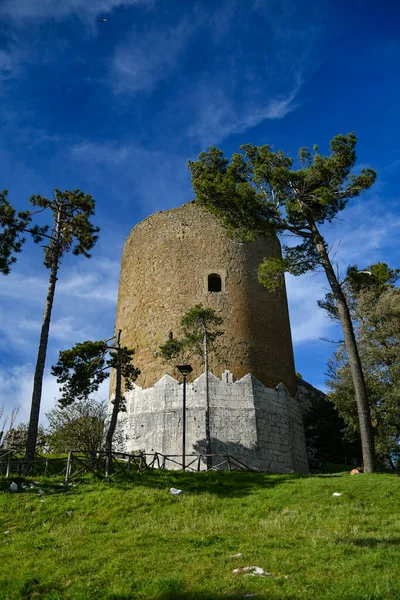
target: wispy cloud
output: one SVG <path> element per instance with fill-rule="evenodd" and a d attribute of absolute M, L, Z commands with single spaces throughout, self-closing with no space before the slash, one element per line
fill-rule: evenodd
<path fill-rule="evenodd" d="M 12 52 L 8 52 L 2 49 L 0 51 L 0 80 L 7 80 L 16 76 L 18 72 L 19 63 L 21 59 L 18 53 Z"/>
<path fill-rule="evenodd" d="M 14 271 L 6 280 L 2 277 L 3 281 L 0 287 L 0 296 L 15 300 L 19 299 L 29 303 L 41 302 L 47 287 L 47 280 L 43 277 L 19 273 Z M 30 293 L 26 293 L 28 289 Z"/>
<path fill-rule="evenodd" d="M 231 135 L 241 133 L 266 121 L 282 119 L 301 104 L 300 94 L 304 86 L 318 67 L 321 59 L 316 52 L 323 28 L 322 23 L 325 13 L 319 8 L 317 12 L 312 12 L 312 6 L 304 5 L 304 11 L 298 14 L 286 3 L 253 3 L 250 12 L 239 3 L 233 2 L 227 7 L 229 28 L 219 27 L 217 18 L 210 21 L 210 38 L 215 40 L 214 55 L 210 60 L 212 67 L 196 73 L 196 77 L 182 85 L 179 96 L 174 103 L 175 114 L 180 104 L 182 115 L 189 115 L 186 132 L 189 138 L 204 147 L 222 141 Z M 249 16 L 264 23 L 263 37 L 259 33 L 252 38 L 249 31 Z M 232 39 L 236 39 L 234 45 L 229 44 Z M 222 11 L 220 6 L 215 13 Z M 213 36 L 213 30 L 218 33 Z"/>
<path fill-rule="evenodd" d="M 292 338 L 295 348 L 306 342 L 317 341 L 322 337 L 330 337 L 336 328 L 332 321 L 328 319 L 325 312 L 318 307 L 317 302 L 319 299 L 323 298 L 327 290 L 327 284 L 326 280 L 322 274 L 310 274 L 299 277 L 295 277 L 290 275 L 286 275 L 286 284 L 289 306 L 292 331 Z"/>
<path fill-rule="evenodd" d="M 0 374 L 0 406 L 4 407 L 4 415 L 10 415 L 13 408 L 19 407 L 18 422 L 27 423 L 29 419 L 31 403 L 33 382 L 33 372 L 34 368 L 32 364 L 26 362 L 26 364 L 15 366 Z M 41 403 L 41 415 L 40 422 L 46 427 L 47 421 L 45 417 L 45 413 L 52 409 L 61 395 L 56 379 L 47 371 L 43 381 L 43 391 Z M 101 385 L 97 393 L 93 395 L 93 399 L 104 400 L 108 399 L 109 380 L 105 380 Z"/>
<path fill-rule="evenodd" d="M 64 0 L 60 1 L 54 0 L 3 0 L 0 9 L 0 15 L 5 15 L 15 20 L 27 19 L 60 18 L 70 15 L 75 15 L 85 17 L 109 12 L 118 7 L 144 4 L 152 6 L 155 0 Z"/>
<path fill-rule="evenodd" d="M 283 118 L 297 107 L 295 100 L 300 86 L 297 86 L 286 95 L 265 100 L 264 106 L 253 100 L 246 100 L 236 104 L 226 94 L 224 90 L 210 86 L 205 86 L 196 93 L 197 101 L 194 106 L 193 124 L 188 128 L 188 135 L 198 141 L 202 146 L 215 144 L 233 134 L 241 133 L 267 120 L 274 120 Z"/>
<path fill-rule="evenodd" d="M 303 10 L 296 10 L 288 3 L 273 2 L 273 11 L 269 3 L 251 2 L 249 7 L 232 0 L 219 3 L 207 13 L 198 5 L 185 11 L 185 16 L 171 25 L 155 23 L 143 31 L 135 27 L 116 48 L 111 62 L 110 83 L 114 91 L 126 101 L 131 97 L 133 103 L 139 93 L 151 94 L 165 84 L 168 101 L 159 114 L 153 116 L 161 122 L 170 120 L 167 115 L 174 115 L 174 123 L 181 122 L 178 132 L 179 139 L 204 146 L 221 141 L 230 135 L 240 133 L 265 121 L 281 119 L 297 108 L 301 90 L 319 64 L 316 48 L 321 37 L 325 12 L 312 0 L 311 6 L 302 2 Z M 252 36 L 250 30 L 252 19 L 264 23 L 264 31 L 258 27 L 256 35 Z M 191 68 L 195 56 L 195 68 Z"/>
<path fill-rule="evenodd" d="M 400 249 L 398 245 L 398 233 L 400 226 L 400 217 L 396 210 L 398 203 L 398 198 L 384 198 L 382 194 L 371 190 L 368 194 L 349 204 L 333 225 L 326 228 L 326 237 L 332 244 L 332 253 L 342 273 L 344 273 L 348 265 L 355 263 L 364 266 L 383 260 L 391 255 L 393 262 L 391 266 L 399 265 L 400 257 Z"/>
<path fill-rule="evenodd" d="M 187 166 L 187 156 L 181 156 L 166 152 L 148 150 L 133 143 L 118 141 L 110 141 L 106 143 L 98 143 L 86 141 L 71 146 L 70 151 L 72 159 L 81 165 L 85 164 L 88 173 L 95 180 L 106 180 L 111 194 L 115 197 L 123 199 L 126 206 L 136 206 L 136 212 L 132 216 L 132 226 L 144 216 L 152 212 L 173 207 L 190 200 L 193 194 L 190 184 L 189 173 Z"/>
<path fill-rule="evenodd" d="M 395 211 L 396 199 L 384 199 L 372 191 L 368 194 L 349 204 L 334 224 L 323 227 L 323 232 L 332 248 L 331 256 L 340 278 L 344 278 L 348 265 L 357 264 L 362 268 L 379 261 L 387 262 L 390 255 L 392 259 L 389 266 L 396 267 L 400 262 L 400 250 L 397 243 L 400 224 L 400 217 Z M 293 342 L 299 348 L 303 342 L 315 341 L 322 337 L 339 339 L 342 335 L 340 328 L 327 318 L 326 313 L 317 307 L 317 302 L 330 290 L 325 274 L 320 272 L 299 277 L 287 275 L 286 282 L 291 319 Z M 290 246 L 299 240 L 290 237 Z"/>
<path fill-rule="evenodd" d="M 400 168 L 400 157 L 384 167 L 384 171 L 388 173 L 392 173 L 396 171 Z"/>
<path fill-rule="evenodd" d="M 172 72 L 177 69 L 179 59 L 194 28 L 185 18 L 173 27 L 142 32 L 137 29 L 132 29 L 125 41 L 117 47 L 111 64 L 111 74 L 114 90 L 117 94 L 126 93 L 133 95 L 139 92 L 152 92 L 160 82 L 168 78 Z"/>
<path fill-rule="evenodd" d="M 31 62 L 33 53 L 29 51 L 25 44 L 19 40 L 15 33 L 11 33 L 8 37 L 8 41 L 7 42 L 0 51 L 0 95 L 4 95 L 7 88 L 6 86 L 21 76 L 25 64 Z"/>
<path fill-rule="evenodd" d="M 87 339 L 102 339 L 112 335 L 118 286 L 119 263 L 115 260 L 94 258 L 78 267 L 62 265 L 56 292 L 50 329 L 48 363 L 55 358 L 60 348 L 70 347 L 79 341 Z M 46 276 L 31 276 L 30 271 L 33 267 L 27 263 L 22 254 L 13 272 L 1 282 L 0 347 L 4 358 L 14 355 L 33 360 L 37 350 L 47 287 Z"/>

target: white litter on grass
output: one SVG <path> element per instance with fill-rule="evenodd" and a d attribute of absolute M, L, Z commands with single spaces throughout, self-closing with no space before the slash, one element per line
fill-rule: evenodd
<path fill-rule="evenodd" d="M 337 497 L 341 496 L 342 494 L 338 492 L 334 492 L 332 495 L 332 496 Z"/>
<path fill-rule="evenodd" d="M 24 483 L 21 483 L 21 487 L 22 489 L 26 489 L 27 487 L 28 486 Z"/>
<path fill-rule="evenodd" d="M 40 485 L 40 482 L 34 481 L 34 483 L 33 481 L 34 485 Z"/>
<path fill-rule="evenodd" d="M 18 490 L 18 485 L 14 482 L 12 482 L 10 486 L 10 491 L 13 492 L 17 492 Z"/>
<path fill-rule="evenodd" d="M 255 566 L 251 566 L 247 567 L 244 567 L 236 569 L 235 568 L 232 572 L 236 574 L 238 573 L 242 573 L 246 575 L 247 576 L 251 576 L 268 577 L 273 576 L 273 574 L 268 572 L 265 572 L 262 568 Z"/>
<path fill-rule="evenodd" d="M 64 486 L 64 483 L 60 482 L 56 485 L 60 486 Z"/>
<path fill-rule="evenodd" d="M 42 499 L 40 500 L 39 501 L 39 502 L 44 503 L 46 502 L 44 501 L 46 500 Z"/>
<path fill-rule="evenodd" d="M 8 530 L 6 531 L 4 531 L 4 535 L 7 535 L 11 532 Z"/>
<path fill-rule="evenodd" d="M 69 516 L 71 516 L 73 512 L 72 510 L 68 510 L 66 514 Z"/>
<path fill-rule="evenodd" d="M 231 558 L 242 557 L 243 555 L 243 553 L 238 553 L 230 556 Z"/>
<path fill-rule="evenodd" d="M 180 495 L 184 492 L 180 489 L 176 489 L 178 488 L 171 487 L 169 491 L 170 494 L 175 495 Z"/>
<path fill-rule="evenodd" d="M 30 489 L 34 489 L 35 486 L 32 482 L 29 486 Z"/>
<path fill-rule="evenodd" d="M 44 494 L 44 490 L 43 489 L 39 489 L 38 492 L 40 494 Z"/>

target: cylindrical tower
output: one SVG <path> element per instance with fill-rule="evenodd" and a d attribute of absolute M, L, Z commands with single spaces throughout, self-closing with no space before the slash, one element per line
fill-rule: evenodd
<path fill-rule="evenodd" d="M 184 313 L 197 304 L 214 308 L 225 321 L 220 328 L 226 332 L 219 339 L 217 352 L 210 357 L 210 370 L 219 377 L 224 369 L 229 369 L 237 379 L 251 373 L 266 386 L 273 387 L 282 381 L 293 397 L 296 390 L 295 373 L 286 292 L 284 286 L 273 294 L 260 285 L 257 279 L 257 270 L 264 257 L 277 257 L 282 255 L 278 238 L 262 239 L 246 244 L 232 241 L 216 218 L 192 202 L 178 208 L 153 214 L 134 227 L 127 239 L 123 250 L 116 322 L 116 329 L 122 329 L 122 344 L 136 349 L 135 364 L 142 371 L 137 383 L 143 387 L 150 387 L 166 373 L 176 376 L 173 365 L 166 365 L 156 354 L 159 346 L 167 340 L 171 331 L 176 338 L 180 332 L 180 320 Z M 191 362 L 195 378 L 202 373 L 201 360 L 195 359 Z"/>

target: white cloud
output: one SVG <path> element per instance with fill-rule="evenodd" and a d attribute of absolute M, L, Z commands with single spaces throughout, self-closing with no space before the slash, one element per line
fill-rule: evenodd
<path fill-rule="evenodd" d="M 322 30 L 320 12 L 313 14 L 306 10 L 300 15 L 284 3 L 272 3 L 273 8 L 265 3 L 253 4 L 252 9 L 257 11 L 265 26 L 265 38 L 241 42 L 241 34 L 246 31 L 252 10 L 241 12 L 243 8 L 236 2 L 229 12 L 229 34 L 234 37 L 238 33 L 236 46 L 233 52 L 227 56 L 222 38 L 215 46 L 215 55 L 212 60 L 212 67 L 205 69 L 188 82 L 181 82 L 180 93 L 174 107 L 175 112 L 179 111 L 178 104 L 185 107 L 182 112 L 190 115 L 187 131 L 188 136 L 200 143 L 202 147 L 221 142 L 230 135 L 241 133 L 266 121 L 281 119 L 296 109 L 300 102 L 299 95 L 304 85 L 318 66 L 321 59 L 315 54 Z M 211 26 L 223 37 L 228 34 L 228 29 L 216 27 L 215 18 Z"/>
<path fill-rule="evenodd" d="M 306 6 L 300 11 L 284 3 L 273 2 L 274 10 L 265 3 L 254 3 L 245 9 L 240 2 L 233 0 L 221 4 L 206 12 L 200 7 L 186 12 L 184 17 L 172 26 L 141 31 L 133 28 L 130 39 L 117 46 L 111 66 L 111 82 L 115 93 L 133 97 L 140 92 L 151 92 L 173 75 L 174 94 L 168 94 L 168 105 L 162 113 L 168 119 L 167 113 L 182 121 L 181 138 L 189 137 L 203 146 L 219 142 L 232 134 L 240 133 L 265 121 L 283 118 L 298 107 L 297 98 L 304 84 L 319 65 L 315 50 L 321 36 L 324 11 Z M 252 18 L 262 19 L 265 24 L 265 38 L 242 42 L 242 33 L 246 36 Z M 186 68 L 186 54 L 199 55 L 198 67 L 192 71 Z M 225 39 L 228 34 L 238 41 L 231 52 L 227 52 Z M 202 57 L 204 39 L 207 39 L 207 63 Z"/>
<path fill-rule="evenodd" d="M 0 15 L 4 15 L 16 20 L 27 19 L 60 18 L 70 15 L 76 15 L 85 18 L 111 12 L 114 8 L 135 5 L 146 4 L 150 6 L 154 4 L 154 0 L 48 0 L 3 0 L 0 9 Z"/>
<path fill-rule="evenodd" d="M 325 276 L 321 274 L 310 274 L 299 277 L 295 277 L 290 275 L 286 275 L 286 284 L 288 299 L 293 343 L 295 347 L 300 345 L 305 342 L 316 341 L 323 337 L 334 337 L 334 331 L 336 327 L 332 321 L 328 319 L 325 312 L 318 307 L 317 301 L 323 298 L 327 290 L 327 284 Z"/>
<path fill-rule="evenodd" d="M 60 278 L 56 286 L 56 300 L 61 295 L 72 298 L 96 299 L 100 304 L 116 303 L 119 268 L 119 262 L 108 259 L 103 260 L 92 259 L 89 265 L 84 265 L 80 269 L 76 268 L 60 269 Z M 45 295 L 48 285 L 48 279 L 43 276 L 34 276 L 26 272 L 15 269 L 0 288 L 0 296 L 15 301 L 19 300 L 31 304 L 44 303 Z"/>
<path fill-rule="evenodd" d="M 7 80 L 14 77 L 18 74 L 18 70 L 20 59 L 20 57 L 13 52 L 8 52 L 4 50 L 0 50 L 0 80 Z"/>
<path fill-rule="evenodd" d="M 110 197 L 121 198 L 121 203 L 125 202 L 127 206 L 135 206 L 136 210 L 142 210 L 146 215 L 156 211 L 170 208 L 189 201 L 193 196 L 187 164 L 187 157 L 164 152 L 147 150 L 134 144 L 115 141 L 111 141 L 104 143 L 95 143 L 87 141 L 70 147 L 71 157 L 77 161 L 82 169 L 82 164 L 86 164 L 86 173 L 95 181 L 106 180 Z M 132 226 L 136 223 L 132 220 Z"/>
<path fill-rule="evenodd" d="M 57 289 L 58 294 L 62 294 L 67 297 L 73 297 L 96 301 L 102 304 L 116 305 L 119 268 L 119 264 L 113 261 L 109 261 L 114 264 L 114 268 L 112 272 L 110 271 L 108 277 L 102 271 L 98 269 L 98 265 L 94 264 L 94 272 L 86 273 L 70 273 L 68 278 L 59 283 Z"/>
<path fill-rule="evenodd" d="M 54 364 L 59 350 L 70 347 L 79 341 L 101 339 L 109 337 L 113 330 L 119 273 L 119 262 L 108 259 L 93 259 L 72 267 L 68 264 L 63 264 L 56 290 L 50 329 L 47 364 Z M 14 361 L 35 361 L 36 357 L 48 280 L 44 278 L 31 276 L 37 267 L 30 265 L 26 254 L 22 253 L 15 269 L 1 284 L 0 327 L 0 352 L 5 356 L 13 357 Z"/>
<path fill-rule="evenodd" d="M 17 423 L 27 423 L 29 420 L 32 395 L 34 366 L 30 364 L 23 364 L 25 365 L 15 366 L 0 373 L 0 407 L 4 408 L 3 419 L 6 415 L 10 415 L 13 408 L 19 408 Z M 57 400 L 61 395 L 57 382 L 55 377 L 46 371 L 43 381 L 43 389 L 40 414 L 40 423 L 46 426 L 47 424 L 45 413 L 54 408 Z M 108 400 L 109 380 L 107 379 L 101 384 L 97 393 L 93 394 L 93 399 L 104 400 Z"/>
<path fill-rule="evenodd" d="M 400 249 L 398 245 L 398 233 L 400 226 L 400 217 L 394 212 L 394 206 L 398 203 L 397 199 L 383 199 L 371 191 L 368 195 L 351 202 L 336 221 L 323 227 L 323 233 L 332 245 L 331 257 L 338 271 L 339 278 L 344 279 L 348 265 L 357 264 L 361 268 L 379 261 L 386 262 L 394 268 L 400 263 Z M 286 280 L 292 330 L 293 344 L 299 346 L 304 342 L 316 341 L 320 338 L 338 339 L 342 337 L 340 326 L 336 326 L 317 305 L 317 300 L 322 299 L 330 289 L 324 271 L 299 277 L 287 275 Z M 296 238 L 290 238 L 290 245 L 296 242 Z"/>
<path fill-rule="evenodd" d="M 400 226 L 400 218 L 395 208 L 398 203 L 398 198 L 384 198 L 372 190 L 367 195 L 349 203 L 345 210 L 340 214 L 338 219 L 331 225 L 326 227 L 326 239 L 332 243 L 332 253 L 341 273 L 345 273 L 347 266 L 356 263 L 361 267 L 380 261 L 387 262 L 391 258 L 393 262 L 391 266 L 397 266 L 400 262 L 400 249 L 398 245 L 398 233 Z"/>
<path fill-rule="evenodd" d="M 33 375 L 34 369 L 31 364 L 26 364 L 21 366 L 15 366 L 3 373 L 0 373 L 0 406 L 5 406 L 4 414 L 10 414 L 12 409 L 19 407 L 18 422 L 25 423 L 29 421 L 33 384 Z M 49 374 L 46 374 L 43 381 L 43 393 L 41 407 L 41 415 L 54 406 L 54 400 L 59 396 L 57 380 Z"/>
<path fill-rule="evenodd" d="M 141 32 L 137 29 L 133 29 L 130 34 L 129 39 L 117 47 L 111 65 L 111 75 L 115 93 L 127 93 L 133 95 L 141 91 L 149 92 L 153 91 L 161 81 L 165 80 L 177 67 L 178 60 L 185 47 L 187 41 L 193 30 L 193 25 L 183 20 L 174 27 L 162 30 L 158 29 L 145 32 Z"/>
<path fill-rule="evenodd" d="M 48 280 L 46 278 L 39 276 L 33 276 L 27 273 L 20 273 L 14 269 L 14 270 L 3 283 L 0 288 L 0 296 L 17 300 L 19 299 L 29 303 L 34 303 L 44 301 L 44 294 L 48 284 Z"/>
<path fill-rule="evenodd" d="M 188 135 L 198 141 L 201 145 L 206 146 L 218 143 L 230 135 L 240 133 L 267 120 L 274 120 L 283 118 L 296 108 L 295 99 L 300 88 L 297 86 L 285 96 L 278 96 L 270 99 L 266 98 L 264 104 L 260 106 L 259 101 L 250 100 L 234 103 L 222 88 L 214 87 L 210 85 L 199 88 L 196 94 L 197 100 L 194 104 L 194 123 L 189 127 Z"/>
<path fill-rule="evenodd" d="M 400 166 L 400 158 L 398 158 L 386 166 L 385 166 L 383 170 L 388 173 L 391 173 L 396 171 Z"/>
<path fill-rule="evenodd" d="M 328 224 L 321 229 L 328 242 L 332 244 L 331 259 L 334 263 L 340 279 L 344 278 L 348 265 L 357 264 L 361 268 L 379 261 L 388 262 L 389 266 L 396 267 L 400 262 L 400 249 L 398 245 L 398 233 L 400 226 L 400 218 L 393 209 L 398 199 L 383 199 L 371 191 L 368 195 L 351 202 L 336 221 L 332 225 Z M 307 341 L 316 341 L 322 337 L 338 339 L 342 337 L 340 327 L 335 325 L 317 305 L 317 300 L 322 299 L 330 289 L 324 271 L 299 277 L 286 276 L 286 281 L 291 320 L 293 343 L 298 346 Z M 283 241 L 292 246 L 297 242 L 296 237 Z"/>
<path fill-rule="evenodd" d="M 20 43 L 13 34 L 11 35 L 6 46 L 2 49 L 0 49 L 0 95 L 5 95 L 6 87 L 8 83 L 20 77 L 24 63 L 28 63 L 32 60 L 29 52 L 25 45 Z M 4 108 L 2 114 L 2 119 L 4 119 Z"/>

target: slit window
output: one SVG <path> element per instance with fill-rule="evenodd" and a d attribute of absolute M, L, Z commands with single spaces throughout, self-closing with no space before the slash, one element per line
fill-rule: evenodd
<path fill-rule="evenodd" d="M 222 283 L 220 275 L 214 273 L 209 275 L 208 276 L 208 291 L 211 292 L 221 292 L 222 288 Z"/>

